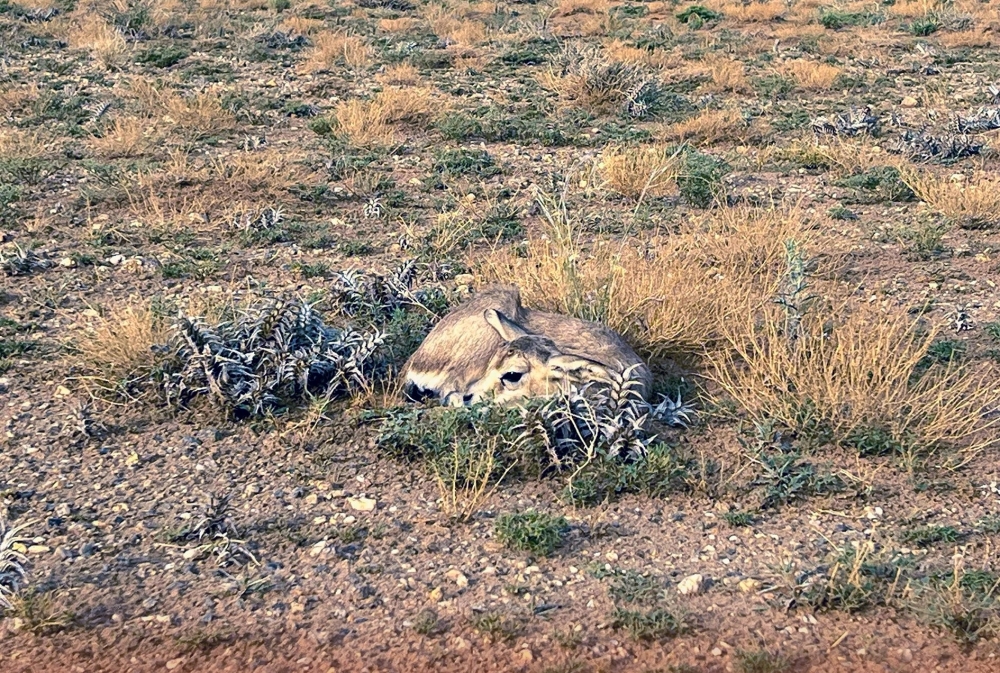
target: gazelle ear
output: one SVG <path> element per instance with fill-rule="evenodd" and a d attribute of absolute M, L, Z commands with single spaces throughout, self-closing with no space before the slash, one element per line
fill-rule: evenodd
<path fill-rule="evenodd" d="M 569 355 L 559 355 L 549 359 L 547 363 L 551 374 L 556 378 L 562 378 L 566 376 L 584 381 L 598 381 L 608 383 L 612 382 L 612 377 L 606 367 L 592 360 Z"/>
<path fill-rule="evenodd" d="M 503 340 L 509 343 L 521 337 L 529 335 L 521 326 L 511 320 L 495 309 L 486 309 L 483 314 L 486 321 L 499 335 Z"/>

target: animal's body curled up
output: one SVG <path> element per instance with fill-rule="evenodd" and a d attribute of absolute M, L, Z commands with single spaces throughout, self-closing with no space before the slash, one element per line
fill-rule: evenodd
<path fill-rule="evenodd" d="M 626 375 L 638 381 L 638 392 L 647 398 L 652 381 L 650 370 L 621 336 L 604 325 L 567 316 L 539 311 L 522 306 L 518 288 L 514 286 L 495 286 L 479 292 L 439 322 L 408 361 L 404 370 L 406 395 L 413 399 L 436 397 L 446 404 L 458 406 L 488 399 L 503 403 L 525 397 L 550 395 L 573 384 L 604 382 Z"/>

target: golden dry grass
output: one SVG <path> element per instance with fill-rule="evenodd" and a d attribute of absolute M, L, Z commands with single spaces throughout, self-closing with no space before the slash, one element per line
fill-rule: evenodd
<path fill-rule="evenodd" d="M 945 178 L 907 167 L 902 172 L 902 178 L 918 197 L 932 209 L 946 217 L 950 222 L 966 228 L 991 228 L 1000 226 L 1000 177 L 994 173 L 980 170 L 967 177 L 961 174 Z"/>
<path fill-rule="evenodd" d="M 35 160 L 44 158 L 49 153 L 48 144 L 36 133 L 31 133 L 14 129 L 2 129 L 0 133 L 0 155 L 6 158 Z"/>
<path fill-rule="evenodd" d="M 626 336 L 642 352 L 654 360 L 672 356 L 699 355 L 718 347 L 725 335 L 725 324 L 774 296 L 785 267 L 785 240 L 807 241 L 810 237 L 796 212 L 770 209 L 722 208 L 686 226 L 679 233 L 647 242 L 636 239 L 583 245 L 566 209 L 550 201 L 545 207 L 548 225 L 546 237 L 529 237 L 526 255 L 506 250 L 495 250 L 482 261 L 487 279 L 518 284 L 527 305 L 591 319 L 599 319 Z"/>
<path fill-rule="evenodd" d="M 811 91 L 829 89 L 843 71 L 835 66 L 820 62 L 805 60 L 793 60 L 781 64 L 778 69 L 784 75 L 793 78 L 799 88 Z"/>
<path fill-rule="evenodd" d="M 314 37 L 313 45 L 307 53 L 300 69 L 306 73 L 315 73 L 330 70 L 339 66 L 357 70 L 363 69 L 372 65 L 374 61 L 374 50 L 360 37 L 340 32 L 325 32 Z"/>
<path fill-rule="evenodd" d="M 157 315 L 146 304 L 123 304 L 107 307 L 104 314 L 85 326 L 85 333 L 76 343 L 79 365 L 85 373 L 80 379 L 91 392 L 127 397 L 132 394 L 135 383 L 145 377 L 157 363 L 157 357 L 150 347 L 166 342 L 169 337 L 169 326 L 165 320 Z"/>
<path fill-rule="evenodd" d="M 223 107 L 221 101 L 221 91 L 215 88 L 185 96 L 166 88 L 158 88 L 144 79 L 136 78 L 129 81 L 130 95 L 136 103 L 139 115 L 162 123 L 173 133 L 190 142 L 229 132 L 236 128 L 236 120 L 232 113 Z"/>
<path fill-rule="evenodd" d="M 789 4 L 782 0 L 769 0 L 765 2 L 750 2 L 752 3 L 725 1 L 709 2 L 705 5 L 722 13 L 726 19 L 742 23 L 770 22 L 782 18 L 789 11 Z"/>
<path fill-rule="evenodd" d="M 400 63 L 387 68 L 376 76 L 376 80 L 379 84 L 384 85 L 411 86 L 416 84 L 422 79 L 418 69 L 410 63 Z"/>
<path fill-rule="evenodd" d="M 772 302 L 760 305 L 754 312 L 733 315 L 724 327 L 727 347 L 713 353 L 712 379 L 756 421 L 774 421 L 801 432 L 821 428 L 839 442 L 872 430 L 886 431 L 906 450 L 924 454 L 946 446 L 957 446 L 974 453 L 1000 441 L 1000 436 L 990 430 L 998 421 L 985 421 L 981 412 L 996 398 L 989 381 L 997 372 L 973 371 L 963 367 L 935 365 L 921 375 L 922 362 L 936 336 L 935 330 L 917 332 L 912 318 L 903 311 L 883 312 L 873 305 L 844 302 L 839 308 L 806 313 L 792 338 L 785 309 Z"/>
<path fill-rule="evenodd" d="M 748 92 L 751 88 L 746 74 L 744 63 L 738 60 L 723 58 L 714 58 L 704 60 L 707 73 L 711 78 L 711 83 L 702 87 L 707 90 L 719 92 Z"/>
<path fill-rule="evenodd" d="M 665 127 L 658 135 L 659 139 L 666 141 L 686 141 L 704 145 L 709 145 L 722 141 L 746 142 L 755 132 L 744 120 L 741 113 L 738 109 L 724 109 L 720 110 L 705 110 L 691 118 Z"/>
<path fill-rule="evenodd" d="M 108 69 L 116 68 L 122 61 L 128 49 L 128 45 L 123 36 L 103 19 L 97 16 L 86 15 L 69 31 L 68 40 L 71 47 L 89 51 L 92 57 Z"/>
<path fill-rule="evenodd" d="M 150 124 L 149 120 L 127 115 L 113 119 L 100 135 L 90 138 L 87 145 L 99 155 L 108 158 L 134 157 L 143 155 L 154 149 L 159 139 L 154 125 Z"/>
<path fill-rule="evenodd" d="M 404 123 L 415 123 L 427 119 L 435 108 L 441 109 L 440 95 L 436 96 L 432 89 L 416 87 L 388 88 L 377 94 L 372 100 L 352 99 L 339 103 L 334 110 L 333 117 L 337 132 L 353 145 L 359 147 L 388 147 L 398 144 L 400 139 L 393 125 Z"/>
<path fill-rule="evenodd" d="M 602 154 L 599 166 L 605 187 L 629 199 L 640 201 L 646 197 L 659 197 L 676 191 L 675 181 L 682 163 L 679 153 L 663 146 L 610 146 Z"/>

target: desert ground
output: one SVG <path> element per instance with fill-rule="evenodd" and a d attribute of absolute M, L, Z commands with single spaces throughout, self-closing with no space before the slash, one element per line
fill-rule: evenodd
<path fill-rule="evenodd" d="M 61 671 L 466 671 L 597 672 L 1000 671 L 1000 13 L 996 3 L 973 0 L 465 1 L 461 0 L 0 0 L 0 669 L 6 673 Z M 603 322 L 622 334 L 656 373 L 648 407 L 623 387 L 501 407 L 487 403 L 457 409 L 407 402 L 399 396 L 401 366 L 438 319 L 472 293 L 495 282 L 518 284 L 526 306 Z"/>

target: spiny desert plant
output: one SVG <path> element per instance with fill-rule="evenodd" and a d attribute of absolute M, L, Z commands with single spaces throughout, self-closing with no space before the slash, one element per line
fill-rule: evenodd
<path fill-rule="evenodd" d="M 540 77 L 540 81 L 543 86 L 555 92 L 568 103 L 594 113 L 604 114 L 621 111 L 635 118 L 645 117 L 655 110 L 661 91 L 655 79 L 642 65 L 613 60 L 596 47 L 567 46 L 558 57 L 558 64 Z"/>
<path fill-rule="evenodd" d="M 246 541 L 241 539 L 232 516 L 231 500 L 229 496 L 210 494 L 203 506 L 201 514 L 193 524 L 173 536 L 173 542 L 192 542 L 196 545 L 187 549 L 184 558 L 192 560 L 207 556 L 214 557 L 219 568 L 235 565 L 258 564 L 257 559 L 247 546 Z"/>
<path fill-rule="evenodd" d="M 235 417 L 258 416 L 285 408 L 310 396 L 334 397 L 372 388 L 373 375 L 383 366 L 378 353 L 385 337 L 379 331 L 359 332 L 349 328 L 338 329 L 325 324 L 323 317 L 306 302 L 297 300 L 272 301 L 257 309 L 245 311 L 234 320 L 211 326 L 201 319 L 181 315 L 173 326 L 173 338 L 157 350 L 166 357 L 156 376 L 169 403 L 183 405 L 205 395 Z"/>
<path fill-rule="evenodd" d="M 12 527 L 0 517 L 0 608 L 7 610 L 12 607 L 11 599 L 18 591 L 21 585 L 27 578 L 26 566 L 28 561 L 24 553 L 18 551 L 15 547 L 24 543 L 28 540 L 18 535 L 30 525 L 26 523 Z"/>

